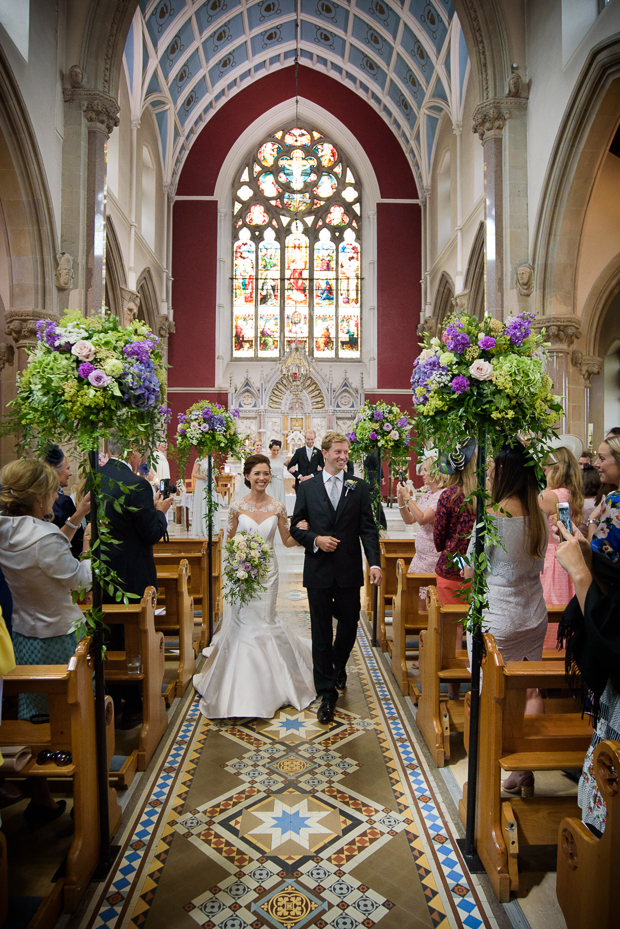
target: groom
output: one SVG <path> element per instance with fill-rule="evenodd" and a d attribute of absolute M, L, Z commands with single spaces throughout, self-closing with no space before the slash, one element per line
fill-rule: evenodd
<path fill-rule="evenodd" d="M 311 621 L 315 688 L 322 701 L 317 714 L 319 723 L 328 723 L 333 719 L 338 693 L 346 688 L 346 664 L 355 641 L 360 610 L 360 588 L 363 583 L 363 574 L 360 539 L 370 566 L 370 583 L 377 585 L 381 583 L 379 539 L 373 516 L 369 488 L 366 481 L 346 476 L 349 448 L 348 439 L 340 433 L 328 432 L 322 442 L 324 468 L 299 485 L 290 534 L 306 548 L 303 583 L 307 590 Z M 311 528 L 302 531 L 296 524 L 305 519 Z M 333 642 L 333 618 L 337 619 L 336 637 Z"/>

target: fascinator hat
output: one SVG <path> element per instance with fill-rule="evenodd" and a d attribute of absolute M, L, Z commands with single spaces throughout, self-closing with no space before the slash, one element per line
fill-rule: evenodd
<path fill-rule="evenodd" d="M 556 464 L 557 460 L 553 454 L 553 450 L 564 448 L 568 449 L 574 456 L 577 460 L 581 457 L 583 452 L 583 443 L 578 436 L 571 434 L 565 434 L 550 440 L 548 447 L 548 458 Z"/>
<path fill-rule="evenodd" d="M 441 457 L 438 470 L 442 473 L 450 475 L 463 471 L 475 453 L 476 447 L 476 442 L 474 438 L 468 437 L 456 444 L 453 452 L 444 453 Z"/>
<path fill-rule="evenodd" d="M 44 459 L 50 466 L 56 469 L 63 464 L 65 454 L 59 445 L 53 443 L 47 450 Z"/>

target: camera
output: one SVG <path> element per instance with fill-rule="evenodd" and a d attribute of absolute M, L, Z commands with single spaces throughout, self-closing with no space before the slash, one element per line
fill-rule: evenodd
<path fill-rule="evenodd" d="M 406 484 L 404 471 L 401 469 L 398 473 L 398 479 L 401 486 L 405 486 Z"/>
<path fill-rule="evenodd" d="M 164 499 L 167 499 L 171 495 L 177 493 L 177 486 L 172 484 L 170 478 L 164 478 L 160 480 L 160 484 L 159 489 Z"/>

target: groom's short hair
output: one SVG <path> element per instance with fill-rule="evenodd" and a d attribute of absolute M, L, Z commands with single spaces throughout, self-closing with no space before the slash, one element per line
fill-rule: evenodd
<path fill-rule="evenodd" d="M 329 450 L 333 444 L 338 443 L 345 442 L 350 445 L 349 440 L 344 434 L 335 431 L 331 431 L 326 433 L 322 440 L 321 447 L 324 450 Z"/>

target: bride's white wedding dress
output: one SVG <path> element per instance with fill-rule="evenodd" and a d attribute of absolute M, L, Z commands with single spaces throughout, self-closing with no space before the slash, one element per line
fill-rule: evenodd
<path fill-rule="evenodd" d="M 233 605 L 230 618 L 216 637 L 204 668 L 193 680 L 195 689 L 201 694 L 200 711 L 208 718 L 251 717 L 272 718 L 280 707 L 291 704 L 299 711 L 309 705 L 316 697 L 313 681 L 311 640 L 301 636 L 295 625 L 279 619 L 276 612 L 279 580 L 279 571 L 274 546 L 279 516 L 285 513 L 282 503 L 271 503 L 261 508 L 239 501 L 231 505 L 229 516 L 239 515 L 237 531 L 257 531 L 268 543 L 271 549 L 271 559 L 267 576 L 263 583 L 266 589 L 254 600 L 241 607 Z M 272 515 L 264 517 L 264 513 L 270 511 Z"/>

